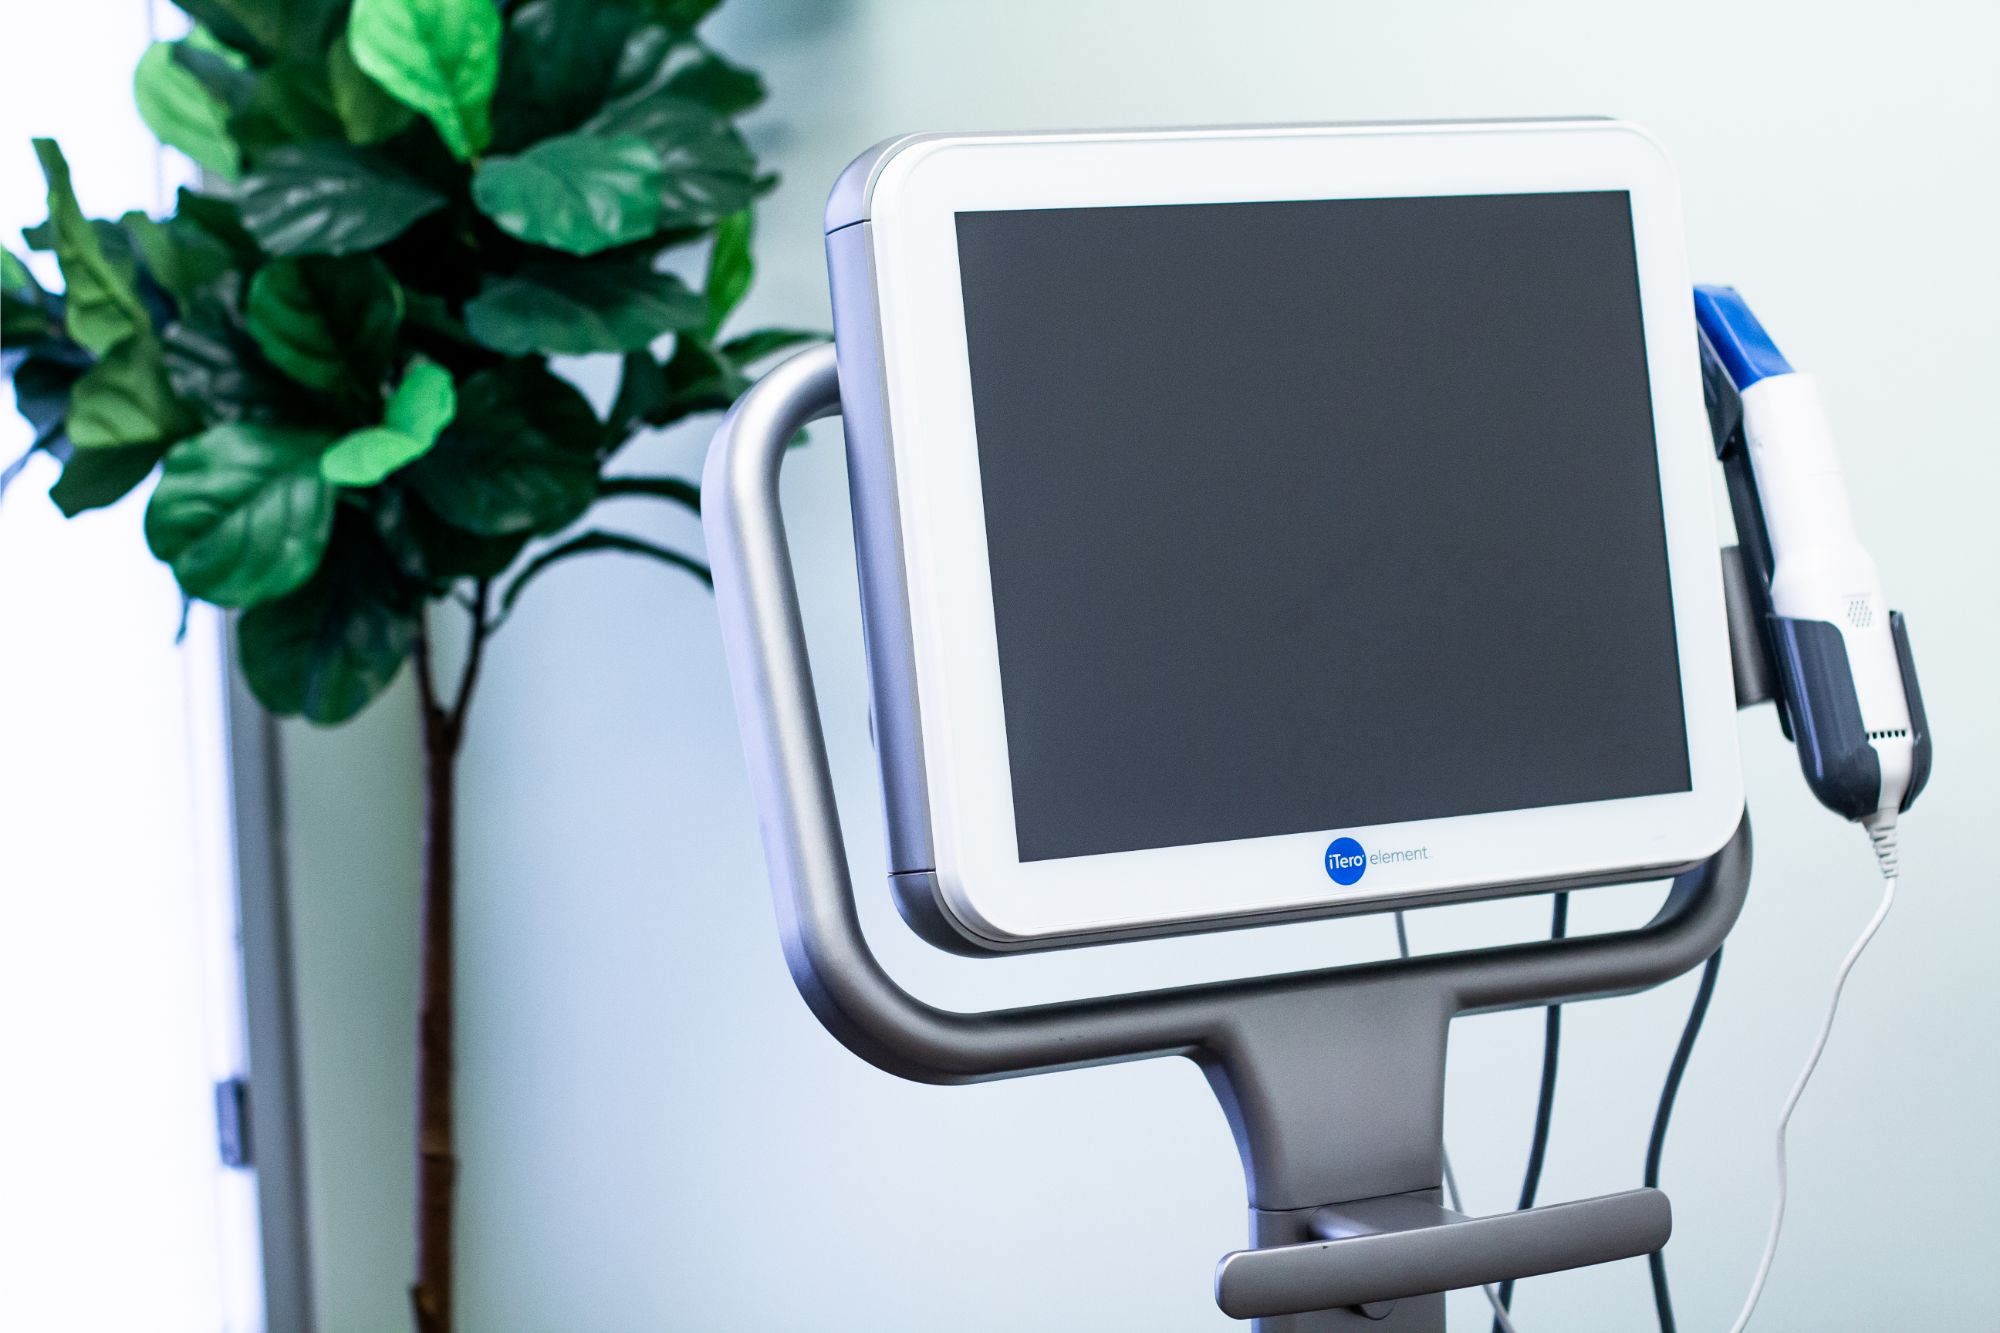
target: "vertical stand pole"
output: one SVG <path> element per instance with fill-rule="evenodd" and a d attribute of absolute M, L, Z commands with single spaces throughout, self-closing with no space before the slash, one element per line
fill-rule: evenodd
<path fill-rule="evenodd" d="M 1234 1133 L 1243 1160 L 1249 1201 L 1250 1245 L 1258 1250 L 1321 1241 L 1313 1219 L 1329 1201 L 1411 1196 L 1433 1205 L 1441 1202 L 1444 1075 L 1451 1008 L 1448 997 L 1435 983 L 1386 974 L 1346 986 L 1273 995 L 1265 1002 L 1246 1005 L 1202 1064 Z M 1444 1333 L 1444 1297 L 1430 1294 L 1354 1308 L 1270 1317 L 1255 1322 L 1259 1333 Z"/>

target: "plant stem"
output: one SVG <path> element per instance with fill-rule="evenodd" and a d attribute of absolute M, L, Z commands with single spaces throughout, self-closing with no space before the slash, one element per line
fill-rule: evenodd
<path fill-rule="evenodd" d="M 413 656 L 420 700 L 425 785 L 417 1068 L 416 1273 L 410 1294 L 417 1333 L 452 1333 L 454 1322 L 455 1207 L 458 1165 L 455 1148 L 455 985 L 454 918 L 456 880 L 455 809 L 457 767 L 465 721 L 489 632 L 487 584 L 482 580 L 474 593 L 469 645 L 455 697 L 447 703 L 436 689 L 428 627 L 420 620 Z"/>

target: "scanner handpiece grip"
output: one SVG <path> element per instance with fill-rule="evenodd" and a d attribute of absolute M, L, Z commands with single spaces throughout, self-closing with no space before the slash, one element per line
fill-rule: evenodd
<path fill-rule="evenodd" d="M 1734 288 L 1703 286 L 1695 291 L 1698 322 L 1738 393 L 1742 409 L 1743 439 L 1771 558 L 1769 606 L 1780 627 L 1781 656 L 1790 670 L 1794 728 L 1808 753 L 1808 772 L 1843 765 L 1825 713 L 1858 714 L 1858 725 L 1834 727 L 1849 754 L 1876 773 L 1825 782 L 1822 799 L 1839 790 L 1850 799 L 1829 801 L 1851 818 L 1890 817 L 1913 796 L 1918 764 L 1906 648 L 1899 641 L 1875 562 L 1859 539 L 1844 473 L 1816 378 L 1793 369 Z M 1856 784 L 1873 788 L 1862 799 L 1852 797 Z"/>

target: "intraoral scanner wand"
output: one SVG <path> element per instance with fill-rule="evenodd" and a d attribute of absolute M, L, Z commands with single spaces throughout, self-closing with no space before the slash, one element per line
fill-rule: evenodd
<path fill-rule="evenodd" d="M 1713 355 L 1711 376 L 1719 366 L 1741 401 L 1741 448 L 1750 473 L 1742 476 L 1743 458 L 1729 459 L 1739 529 L 1748 521 L 1760 531 L 1743 535 L 1746 550 L 1761 558 L 1768 581 L 1772 646 L 1782 674 L 1786 722 L 1813 793 L 1832 810 L 1877 831 L 1913 802 L 1928 775 L 1931 752 L 1902 618 L 1887 609 L 1877 568 L 1856 532 L 1845 479 L 1815 377 L 1793 369 L 1734 288 L 1700 285 L 1695 298 L 1699 326 Z"/>

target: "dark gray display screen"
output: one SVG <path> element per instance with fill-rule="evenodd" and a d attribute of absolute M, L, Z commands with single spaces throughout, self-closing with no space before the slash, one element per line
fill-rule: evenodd
<path fill-rule="evenodd" d="M 1629 201 L 1623 192 L 960 212 L 957 229 L 1019 856 L 1027 861 L 1685 791 L 1690 781 Z"/>

